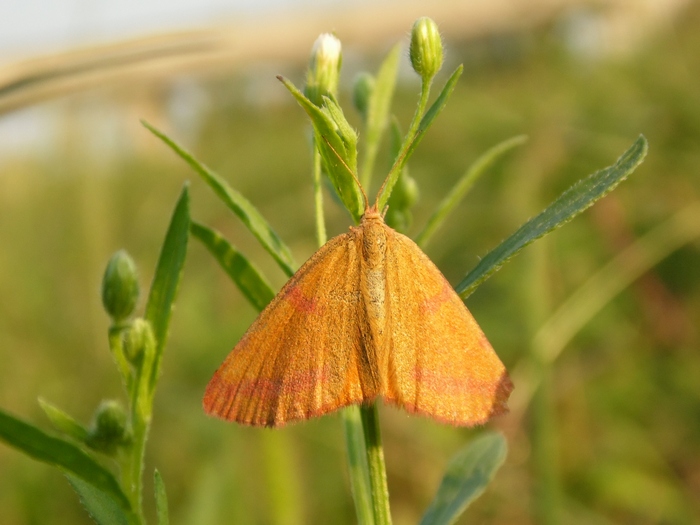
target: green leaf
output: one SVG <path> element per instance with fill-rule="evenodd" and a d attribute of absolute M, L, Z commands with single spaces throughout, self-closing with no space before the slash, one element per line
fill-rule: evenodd
<path fill-rule="evenodd" d="M 415 242 L 424 249 L 432 236 L 444 222 L 448 214 L 457 206 L 481 175 L 498 160 L 501 156 L 515 147 L 524 143 L 528 139 L 523 134 L 506 140 L 489 149 L 473 162 L 462 177 L 453 188 L 451 192 L 446 196 L 434 212 L 421 232 L 416 236 Z"/>
<path fill-rule="evenodd" d="M 505 459 L 507 451 L 506 439 L 499 433 L 488 433 L 477 438 L 459 452 L 450 462 L 436 494 L 432 502 L 422 519 L 419 525 L 448 525 L 453 523 L 475 499 L 482 494 Z"/>
<path fill-rule="evenodd" d="M 365 188 L 369 189 L 372 173 L 382 136 L 387 127 L 392 99 L 394 94 L 400 56 L 401 44 L 396 44 L 389 53 L 381 65 L 376 77 L 373 91 L 370 96 L 365 126 L 365 153 L 360 174 L 362 182 Z"/>
<path fill-rule="evenodd" d="M 131 514 L 130 503 L 112 474 L 95 460 L 76 445 L 68 441 L 51 436 L 34 426 L 16 418 L 0 410 L 0 440 L 32 457 L 37 460 L 57 467 L 90 485 L 105 498 L 109 498 L 121 508 L 124 514 Z"/>
<path fill-rule="evenodd" d="M 342 414 L 350 474 L 351 488 L 359 525 L 375 525 L 373 510 L 372 495 L 370 484 L 370 475 L 365 441 L 360 411 L 360 407 L 356 405 L 343 409 Z"/>
<path fill-rule="evenodd" d="M 357 133 L 344 116 L 342 109 L 334 99 L 324 96 L 323 99 L 324 105 L 322 109 L 332 120 L 335 123 L 337 132 L 344 144 L 346 152 L 346 162 L 353 172 L 356 170 L 357 146 Z"/>
<path fill-rule="evenodd" d="M 361 192 L 352 175 L 356 170 L 357 161 L 356 152 L 350 143 L 350 152 L 348 146 L 341 136 L 341 131 L 333 118 L 339 118 L 339 114 L 327 106 L 325 111 L 315 105 L 288 80 L 282 77 L 278 77 L 310 117 L 314 130 L 316 146 L 322 157 L 324 169 L 334 187 L 344 206 L 350 213 L 355 221 L 358 223 L 364 211 L 364 200 Z"/>
<path fill-rule="evenodd" d="M 137 524 L 138 521 L 133 514 L 125 512 L 112 496 L 105 492 L 98 489 L 76 476 L 69 474 L 65 474 L 69 482 L 74 489 L 78 494 L 81 502 L 85 509 L 95 522 L 101 525 L 120 525 Z"/>
<path fill-rule="evenodd" d="M 185 184 L 177 203 L 162 247 L 150 291 L 145 313 L 145 318 L 151 325 L 156 343 L 155 352 L 150 380 L 150 392 L 154 391 L 159 372 L 160 364 L 168 333 L 169 324 L 178 288 L 183 272 L 189 234 L 189 201 L 188 184 Z"/>
<path fill-rule="evenodd" d="M 154 484 L 156 507 L 158 525 L 169 525 L 169 519 L 167 497 L 164 483 L 158 470 L 156 469 L 154 473 Z"/>
<path fill-rule="evenodd" d="M 604 196 L 630 175 L 643 160 L 648 150 L 648 142 L 644 136 L 640 136 L 630 148 L 613 165 L 601 170 L 578 182 L 561 195 L 541 213 L 528 221 L 513 234 L 485 256 L 466 276 L 456 287 L 456 291 L 463 299 L 469 296 L 479 285 L 496 271 L 507 261 L 527 245 L 564 224 L 589 207 L 596 201 Z"/>
<path fill-rule="evenodd" d="M 275 294 L 272 288 L 256 267 L 244 256 L 239 252 L 218 232 L 196 222 L 192 222 L 190 228 L 191 234 L 203 243 L 208 250 L 212 253 L 222 267 L 244 295 L 259 312 L 274 298 Z"/>
<path fill-rule="evenodd" d="M 160 131 L 143 120 L 142 124 L 167 145 L 191 167 L 210 187 L 215 193 L 242 221 L 288 276 L 293 275 L 296 265 L 289 249 L 278 236 L 257 209 L 244 197 L 219 176 L 197 160 L 176 142 Z"/>
<path fill-rule="evenodd" d="M 82 443 L 86 441 L 88 437 L 88 430 L 71 416 L 43 399 L 39 397 L 38 401 L 41 407 L 51 422 L 55 429 Z"/>
<path fill-rule="evenodd" d="M 377 197 L 378 209 L 382 210 L 386 204 L 389 198 L 394 185 L 395 185 L 401 171 L 435 119 L 441 112 L 444 108 L 458 81 L 463 71 L 463 67 L 461 64 L 453 73 L 447 81 L 440 94 L 422 118 L 414 136 L 405 147 L 404 151 L 395 161 L 390 171 L 381 194 Z"/>

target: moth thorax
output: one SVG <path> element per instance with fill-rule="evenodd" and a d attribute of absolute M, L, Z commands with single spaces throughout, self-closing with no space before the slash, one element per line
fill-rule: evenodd
<path fill-rule="evenodd" d="M 362 243 L 363 259 L 370 268 L 379 266 L 383 264 L 386 250 L 387 241 L 385 228 L 379 220 L 367 220 L 364 225 Z"/>

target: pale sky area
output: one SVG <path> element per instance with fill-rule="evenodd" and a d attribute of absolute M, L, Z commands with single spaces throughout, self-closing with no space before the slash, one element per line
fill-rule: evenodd
<path fill-rule="evenodd" d="M 112 41 L 150 33 L 190 28 L 233 20 L 238 15 L 247 15 L 272 9 L 310 9 L 316 6 L 338 4 L 338 0 L 130 0 L 0 0 L 0 62 L 65 49 L 81 44 Z"/>

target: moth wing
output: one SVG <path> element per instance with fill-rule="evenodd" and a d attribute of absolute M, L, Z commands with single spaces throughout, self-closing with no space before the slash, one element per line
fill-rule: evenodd
<path fill-rule="evenodd" d="M 361 362 L 360 343 L 361 312 L 359 291 L 360 269 L 360 254 L 355 232 L 351 231 L 332 239 L 322 247 L 303 265 L 259 316 L 228 356 L 209 382 L 202 403 L 206 412 L 224 419 L 253 426 L 280 426 L 286 423 L 321 415 L 341 407 L 377 397 L 378 389 L 367 376 L 367 366 Z"/>
<path fill-rule="evenodd" d="M 392 327 L 387 353 L 383 395 L 386 400 L 411 412 L 427 415 L 444 422 L 461 426 L 471 426 L 484 423 L 492 416 L 507 412 L 507 400 L 513 387 L 505 368 L 470 312 L 439 270 L 412 240 L 388 228 L 386 283 L 388 325 Z"/>

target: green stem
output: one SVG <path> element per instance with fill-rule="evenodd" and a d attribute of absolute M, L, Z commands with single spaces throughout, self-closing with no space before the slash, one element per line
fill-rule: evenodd
<path fill-rule="evenodd" d="M 313 180 L 314 198 L 316 222 L 316 236 L 319 247 L 325 244 L 327 238 L 326 234 L 323 210 L 322 177 L 321 155 L 317 147 L 314 147 L 313 152 Z"/>
<path fill-rule="evenodd" d="M 131 388 L 131 367 L 124 354 L 122 336 L 123 332 L 126 327 L 122 325 L 111 325 L 108 331 L 108 340 L 109 346 L 118 368 L 123 381 L 123 384 L 128 394 Z"/>
<path fill-rule="evenodd" d="M 431 78 L 429 81 L 423 81 L 421 85 L 421 93 L 419 101 L 406 137 L 406 139 L 402 147 L 402 153 L 408 149 L 414 138 L 426 109 L 428 102 L 432 80 Z"/>
<path fill-rule="evenodd" d="M 409 151 L 414 141 L 427 106 L 432 82 L 432 79 L 422 83 L 420 98 L 406 136 L 397 156 L 384 182 L 377 195 L 377 203 L 382 204 L 388 200 L 389 195 L 399 176 L 404 165 L 404 158 Z"/>
<path fill-rule="evenodd" d="M 386 471 L 376 404 L 361 406 L 360 410 L 364 431 L 367 460 L 369 466 L 370 484 L 372 495 L 374 518 L 375 525 L 391 525 L 391 519 Z"/>
<path fill-rule="evenodd" d="M 143 512 L 142 497 L 143 487 L 142 477 L 146 443 L 150 425 L 150 421 L 145 421 L 135 415 L 132 426 L 133 436 L 132 446 L 127 460 L 126 477 L 126 484 L 125 488 L 133 507 L 134 513 L 138 516 L 140 523 L 145 523 L 145 518 Z"/>
<path fill-rule="evenodd" d="M 153 398 L 153 393 L 150 386 L 150 380 L 155 364 L 156 342 L 150 324 L 142 320 L 137 320 L 133 328 L 142 330 L 142 338 L 140 360 L 129 378 L 129 384 L 128 392 L 130 404 L 130 417 L 132 434 L 131 443 L 122 462 L 122 471 L 123 487 L 131 502 L 133 510 L 140 523 L 146 524 L 143 512 L 143 475 L 146 444 L 150 428 Z"/>

